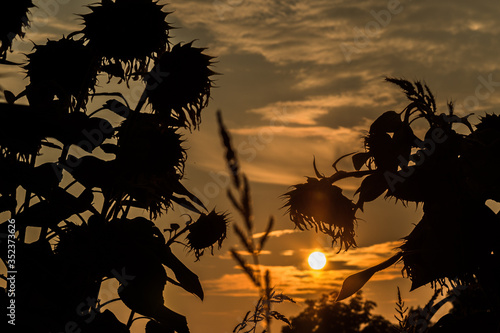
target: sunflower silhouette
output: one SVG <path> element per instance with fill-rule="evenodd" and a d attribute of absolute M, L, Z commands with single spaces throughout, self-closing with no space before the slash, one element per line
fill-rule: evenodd
<path fill-rule="evenodd" d="M 97 5 L 88 6 L 92 13 L 82 15 L 84 28 L 74 34 L 83 33 L 83 38 L 103 59 L 105 64 L 120 64 L 125 66 L 124 74 L 128 79 L 133 72 L 146 72 L 151 59 L 156 59 L 169 48 L 169 31 L 172 27 L 165 21 L 169 12 L 162 11 L 164 6 L 153 0 L 106 0 Z"/>
<path fill-rule="evenodd" d="M 207 106 L 210 96 L 210 90 L 214 84 L 211 78 L 215 73 L 209 68 L 212 64 L 212 57 L 203 53 L 204 48 L 199 48 L 193 47 L 192 42 L 183 45 L 177 44 L 173 47 L 171 51 L 164 53 L 159 59 L 147 81 L 147 96 L 154 112 L 160 115 L 170 123 L 175 126 L 188 126 L 192 125 L 196 128 L 199 124 L 201 120 L 201 110 Z M 157 73 L 162 79 L 158 82 Z"/>
<path fill-rule="evenodd" d="M 288 207 L 288 212 L 291 220 L 298 229 L 302 230 L 314 227 L 316 231 L 320 231 L 331 236 L 333 241 L 340 240 L 340 249 L 344 246 L 346 250 L 356 245 L 354 238 L 355 204 L 349 199 L 342 194 L 342 189 L 335 185 L 327 178 L 308 178 L 307 183 L 294 185 L 292 190 L 283 195 L 287 201 L 284 207 Z"/>
<path fill-rule="evenodd" d="M 13 0 L 9 1 L 3 1 L 0 7 L 0 60 L 5 60 L 8 49 L 11 47 L 13 39 L 17 36 L 24 36 L 23 28 L 29 25 L 28 13 L 30 8 L 35 7 L 32 0 Z"/>

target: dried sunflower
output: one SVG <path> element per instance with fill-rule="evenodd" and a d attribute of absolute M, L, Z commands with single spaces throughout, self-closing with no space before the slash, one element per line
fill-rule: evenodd
<path fill-rule="evenodd" d="M 163 54 L 156 65 L 148 76 L 146 90 L 149 102 L 150 102 L 155 113 L 162 115 L 162 117 L 168 120 L 170 124 L 183 127 L 192 125 L 196 128 L 201 120 L 201 110 L 207 106 L 213 82 L 210 77 L 215 74 L 209 67 L 211 66 L 213 57 L 203 54 L 204 48 L 197 48 L 193 47 L 192 42 L 182 45 L 177 43 L 170 51 Z"/>
<path fill-rule="evenodd" d="M 97 81 L 97 65 L 96 58 L 88 47 L 84 45 L 83 41 L 74 40 L 70 38 L 63 38 L 57 41 L 50 40 L 44 45 L 35 45 L 33 53 L 27 55 L 29 62 L 24 68 L 27 70 L 27 75 L 30 79 L 30 83 L 27 89 L 28 97 L 32 105 L 34 105 L 52 101 L 56 95 L 58 99 L 69 103 L 72 97 L 82 102 L 83 108 L 87 100 L 89 91 L 93 91 Z"/>
<path fill-rule="evenodd" d="M 135 113 L 122 123 L 117 134 L 118 140 L 118 159 L 129 168 L 135 172 L 149 174 L 160 174 L 164 172 L 177 172 L 182 174 L 186 157 L 185 149 L 181 145 L 183 141 L 175 129 L 166 126 L 162 123 L 157 115 L 142 113 Z"/>
<path fill-rule="evenodd" d="M 217 243 L 219 249 L 221 246 L 223 241 L 226 237 L 227 229 L 227 224 L 228 222 L 226 213 L 218 213 L 213 210 L 208 215 L 203 213 L 200 216 L 197 221 L 189 225 L 189 233 L 186 237 L 190 251 L 194 251 L 197 261 L 203 255 L 206 248 L 210 248 L 213 256 L 213 246 Z"/>
<path fill-rule="evenodd" d="M 183 188 L 179 181 L 182 177 L 186 155 L 182 143 L 181 135 L 174 129 L 167 127 L 158 120 L 158 116 L 151 114 L 137 113 L 130 116 L 120 127 L 118 133 L 118 147 L 116 160 L 118 176 L 118 186 L 149 210 L 153 216 L 161 212 L 162 207 L 167 208 L 171 205 L 171 201 L 177 199 L 172 195 Z"/>
<path fill-rule="evenodd" d="M 296 227 L 302 230 L 312 227 L 332 237 L 334 242 L 340 239 L 340 249 L 344 245 L 346 250 L 352 246 L 356 246 L 354 238 L 355 204 L 349 199 L 342 194 L 342 189 L 332 184 L 328 178 L 308 178 L 307 183 L 303 184 L 294 185 L 294 189 L 288 192 L 283 196 L 289 200 L 283 207 L 289 207 L 287 211 L 290 215 L 291 221 L 295 223 Z"/>
<path fill-rule="evenodd" d="M 89 6 L 91 13 L 83 15 L 84 27 L 79 33 L 83 33 L 85 40 L 107 61 L 112 64 L 121 63 L 126 65 L 125 73 L 128 77 L 133 71 L 146 72 L 150 57 L 155 59 L 168 49 L 168 43 L 170 25 L 165 21 L 169 12 L 162 11 L 164 6 L 153 0 L 108 0 L 94 6 Z"/>
<path fill-rule="evenodd" d="M 23 38 L 24 34 L 22 28 L 29 25 L 29 21 L 27 16 L 30 8 L 34 7 L 32 0 L 12 0 L 10 1 L 3 1 L 1 5 L 0 14 L 0 59 L 5 59 L 7 51 L 11 46 L 14 38 L 19 35 Z"/>

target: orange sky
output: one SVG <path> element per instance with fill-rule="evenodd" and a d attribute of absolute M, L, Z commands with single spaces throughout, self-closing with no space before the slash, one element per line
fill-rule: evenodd
<path fill-rule="evenodd" d="M 250 0 L 170 1 L 166 9 L 176 12 L 168 16 L 169 22 L 180 29 L 172 30 L 173 42 L 196 40 L 195 47 L 208 47 L 207 53 L 218 57 L 215 69 L 219 74 L 209 107 L 202 113 L 201 131 L 186 135 L 188 151 L 185 186 L 203 200 L 207 207 L 231 211 L 224 192 L 228 181 L 215 119 L 215 110 L 221 109 L 246 174 L 251 182 L 256 215 L 257 232 L 263 231 L 269 215 L 276 216 L 275 233 L 268 243 L 262 258 L 263 265 L 271 270 L 276 287 L 298 299 L 315 298 L 338 287 L 346 276 L 388 258 L 400 239 L 409 233 L 420 216 L 420 211 L 380 200 L 367 205 L 358 224 L 356 241 L 361 248 L 337 255 L 327 237 L 310 232 L 293 232 L 293 225 L 280 209 L 284 202 L 278 198 L 293 184 L 300 183 L 313 174 L 312 162 L 314 155 L 320 172 L 331 175 L 334 158 L 349 152 L 362 150 L 362 136 L 373 119 L 386 110 L 401 110 L 405 102 L 402 93 L 382 80 L 386 76 L 425 80 L 435 94 L 442 111 L 447 100 L 455 100 L 458 114 L 494 112 L 500 100 L 500 26 L 498 22 L 500 7 L 492 1 L 401 1 L 398 6 L 388 8 L 391 1 L 290 0 L 278 1 Z M 258 295 L 227 252 L 238 241 L 231 231 L 222 249 L 196 263 L 193 256 L 179 248 L 174 251 L 198 274 L 205 289 L 206 299 L 203 303 L 191 295 L 168 285 L 165 295 L 167 305 L 186 316 L 192 332 L 230 332 L 252 305 Z M 24 40 L 15 42 L 16 53 L 8 56 L 10 60 L 24 60 L 22 53 L 30 53 L 33 44 L 59 38 L 79 28 L 79 19 L 71 13 L 86 13 L 88 1 L 77 0 L 67 4 L 32 10 L 33 27 Z M 401 288 L 408 305 L 425 304 L 432 293 L 427 287 L 409 294 L 409 281 L 402 279 L 400 265 L 375 275 L 364 289 L 365 296 L 378 303 L 377 311 L 392 319 L 397 285 Z M 307 267 L 307 254 L 318 249 L 327 252 L 329 262 L 324 270 L 315 273 Z M 19 93 L 27 83 L 18 69 L 10 68 L 14 76 L 0 79 L 0 87 Z M 134 87 L 127 92 L 124 85 L 105 85 L 106 77 L 101 77 L 101 89 L 122 91 L 132 105 L 139 97 Z M 177 209 L 158 222 L 161 230 L 171 222 L 182 221 L 182 209 Z M 280 308 L 287 315 L 295 315 L 305 306 L 301 303 Z M 103 300 L 117 295 L 111 281 L 103 292 Z M 357 183 L 343 182 L 344 192 L 352 198 Z M 146 321 L 139 321 L 132 326 L 138 330 Z M 123 311 L 124 322 L 129 313 Z"/>

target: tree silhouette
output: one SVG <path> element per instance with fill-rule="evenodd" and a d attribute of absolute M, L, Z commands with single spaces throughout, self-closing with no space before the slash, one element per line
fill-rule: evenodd
<path fill-rule="evenodd" d="M 401 88 L 410 102 L 401 112 L 387 111 L 373 122 L 364 140 L 366 151 L 349 154 L 341 157 L 332 165 L 336 172 L 330 176 L 323 175 L 314 167 L 316 178 L 308 178 L 307 183 L 296 185 L 285 196 L 290 218 L 299 229 L 313 228 L 329 235 L 346 250 L 356 246 L 354 228 L 357 210 L 363 210 L 365 204 L 381 196 L 395 199 L 406 205 L 412 202 L 423 205 L 423 216 L 393 257 L 375 266 L 353 275 L 345 280 L 337 300 L 342 300 L 356 293 L 376 272 L 386 268 L 399 261 L 404 263 L 403 271 L 411 280 L 413 290 L 427 284 L 435 287 L 479 284 L 489 299 L 490 310 L 488 315 L 499 328 L 499 291 L 500 271 L 498 234 L 500 226 L 498 214 L 492 211 L 486 204 L 487 200 L 500 201 L 500 177 L 498 171 L 500 160 L 500 117 L 494 114 L 482 116 L 474 127 L 468 120 L 469 116 L 461 117 L 454 114 L 453 103 L 448 103 L 448 113 L 438 113 L 434 97 L 428 87 L 418 82 L 413 83 L 400 79 L 390 78 L 386 80 Z M 342 189 L 334 184 L 338 181 L 349 177 L 364 178 L 357 190 L 358 198 L 356 203 L 342 194 Z M 352 155 L 353 171 L 337 170 L 338 161 Z M 425 135 L 419 139 L 414 133 L 414 128 L 425 129 Z"/>
<path fill-rule="evenodd" d="M 185 317 L 164 306 L 163 291 L 167 281 L 203 299 L 203 290 L 198 278 L 170 250 L 175 243 L 187 247 L 198 261 L 206 249 L 221 245 L 226 236 L 227 214 L 207 210 L 201 201 L 181 184 L 187 153 L 183 145 L 183 130 L 199 127 L 202 109 L 207 105 L 213 83 L 212 58 L 191 43 L 171 45 L 164 6 L 152 0 L 105 0 L 89 7 L 90 13 L 83 15 L 83 29 L 58 40 L 48 40 L 45 45 L 35 45 L 23 66 L 29 79 L 26 89 L 16 94 L 5 89 L 6 103 L 0 103 L 0 213 L 9 219 L 0 224 L 2 250 L 0 256 L 7 269 L 7 288 L 0 288 L 0 306 L 10 316 L 2 315 L 2 331 L 15 328 L 24 332 L 128 332 L 138 313 L 147 319 L 146 332 L 189 332 Z M 0 23 L 2 66 L 14 65 L 4 59 L 13 37 L 21 33 L 31 1 L 8 1 L 2 8 Z M 133 108 L 120 93 L 97 89 L 99 74 L 121 81 L 140 80 L 145 90 Z M 104 280 L 115 279 L 119 282 L 118 299 L 131 310 L 128 322 L 122 324 L 98 297 Z M 182 227 L 175 223 L 162 232 L 154 223 L 155 219 L 169 210 L 175 203 L 200 216 Z M 108 98 L 99 109 L 89 105 L 89 99 Z M 26 233 L 38 235 L 36 241 L 27 243 Z M 145 211 L 149 212 L 149 218 L 139 216 Z M 165 267 L 174 273 L 168 277 Z M 119 125 L 112 124 L 118 117 Z"/>
<path fill-rule="evenodd" d="M 361 292 L 359 292 L 346 304 L 335 301 L 336 295 L 324 295 L 318 300 L 306 300 L 307 307 L 298 315 L 291 318 L 291 326 L 284 326 L 281 333 L 397 333 L 398 331 L 392 324 L 381 316 L 372 314 L 371 311 L 376 307 L 376 303 L 363 299 Z"/>

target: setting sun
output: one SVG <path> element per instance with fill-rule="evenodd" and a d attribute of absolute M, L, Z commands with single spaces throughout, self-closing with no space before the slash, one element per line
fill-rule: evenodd
<path fill-rule="evenodd" d="M 325 254 L 321 252 L 314 252 L 310 254 L 308 258 L 308 262 L 311 268 L 316 270 L 320 270 L 321 269 L 325 266 L 327 261 L 326 258 Z"/>

